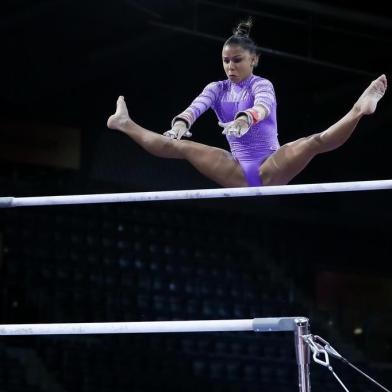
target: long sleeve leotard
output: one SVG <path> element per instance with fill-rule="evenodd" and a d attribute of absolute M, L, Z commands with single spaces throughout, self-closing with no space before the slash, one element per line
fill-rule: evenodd
<path fill-rule="evenodd" d="M 213 82 L 207 85 L 202 92 L 191 104 L 186 110 L 174 118 L 173 122 L 180 118 L 185 120 L 190 127 L 200 115 L 210 108 L 214 110 L 220 122 L 229 122 L 234 120 L 237 113 L 261 104 L 267 111 L 266 117 L 261 121 L 251 126 L 248 132 L 241 137 L 226 136 L 233 156 L 240 164 L 243 170 L 249 186 L 261 186 L 259 169 L 263 161 L 279 148 L 276 113 L 276 101 L 274 89 L 272 83 L 268 80 L 258 76 L 252 75 L 238 84 L 228 80 Z"/>

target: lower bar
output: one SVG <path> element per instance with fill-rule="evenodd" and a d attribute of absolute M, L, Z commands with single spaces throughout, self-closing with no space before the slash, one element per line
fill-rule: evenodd
<path fill-rule="evenodd" d="M 42 324 L 18 324 L 0 325 L 0 335 L 41 335 L 78 334 L 114 334 L 137 333 L 164 333 L 187 332 L 213 332 L 236 331 L 272 332 L 281 331 L 294 331 L 295 327 L 295 322 L 299 317 L 282 317 L 280 318 L 263 318 L 249 319 L 227 320 L 203 320 L 181 321 L 163 321 L 141 322 L 118 322 L 96 323 L 64 323 Z"/>
<path fill-rule="evenodd" d="M 26 324 L 4 325 L 0 325 L 0 335 L 35 335 L 82 334 L 114 334 L 137 333 L 159 333 L 182 332 L 206 332 L 229 331 L 252 331 L 252 320 L 219 320 L 199 321 L 174 321 L 140 322 L 118 322 L 96 323 L 65 323 L 43 324 Z"/>

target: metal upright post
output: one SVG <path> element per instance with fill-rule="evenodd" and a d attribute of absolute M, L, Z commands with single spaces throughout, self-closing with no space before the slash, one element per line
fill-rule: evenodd
<path fill-rule="evenodd" d="M 310 392 L 310 378 L 309 371 L 310 355 L 310 351 L 309 347 L 301 336 L 309 334 L 309 320 L 306 318 L 299 318 L 294 321 L 295 327 L 294 333 L 295 345 L 296 356 L 298 368 L 298 372 L 299 392 Z"/>

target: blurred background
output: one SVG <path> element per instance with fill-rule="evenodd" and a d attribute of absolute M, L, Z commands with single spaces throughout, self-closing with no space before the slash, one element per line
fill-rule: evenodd
<path fill-rule="evenodd" d="M 163 134 L 170 126 L 171 119 L 187 107 L 209 82 L 225 78 L 221 62 L 221 46 L 239 20 L 253 16 L 253 37 L 261 49 L 260 63 L 255 73 L 272 81 L 277 97 L 280 144 L 324 129 L 346 113 L 370 82 L 382 73 L 391 76 L 392 15 L 379 0 L 363 5 L 354 1 L 266 0 L 228 1 L 122 1 L 19 0 L 2 2 L 0 19 L 1 43 L 0 82 L 0 196 L 54 195 L 210 188 L 218 187 L 198 174 L 187 162 L 164 160 L 149 156 L 124 135 L 106 128 L 107 118 L 114 112 L 117 96 L 125 95 L 131 118 L 144 127 Z M 217 319 L 287 316 L 309 316 L 312 332 L 326 338 L 339 353 L 390 389 L 392 384 L 392 292 L 390 191 L 105 205 L 38 207 L 0 210 L 0 323 L 31 323 Z M 215 333 L 209 334 L 7 337 L 0 340 L 0 392 L 181 391 L 252 391 L 258 388 L 279 392 L 296 389 L 297 372 L 292 334 Z M 352 138 L 340 149 L 318 157 L 292 183 L 376 180 L 391 179 L 392 101 L 388 90 L 374 114 L 362 120 Z M 193 127 L 193 140 L 228 149 L 212 111 L 206 112 Z M 377 387 L 342 363 L 331 364 L 351 391 L 376 391 Z M 312 390 L 335 391 L 341 388 L 326 368 L 311 364 Z"/>

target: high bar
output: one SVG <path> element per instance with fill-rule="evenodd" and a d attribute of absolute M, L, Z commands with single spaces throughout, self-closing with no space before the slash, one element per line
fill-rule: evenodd
<path fill-rule="evenodd" d="M 108 203 L 135 202 L 198 199 L 246 197 L 285 195 L 324 193 L 368 191 L 385 190 L 392 189 L 392 180 L 374 180 L 370 181 L 341 182 L 327 183 L 301 184 L 286 185 L 253 187 L 222 188 L 187 190 L 123 193 L 101 194 L 72 195 L 54 196 L 20 197 L 0 197 L 0 208 L 5 208 L 53 205 L 85 204 Z"/>

